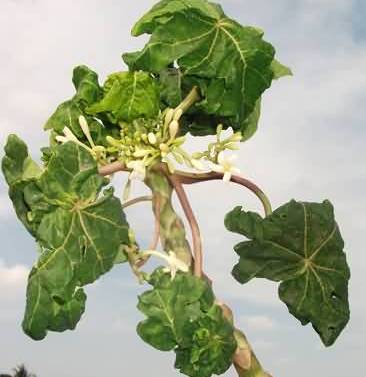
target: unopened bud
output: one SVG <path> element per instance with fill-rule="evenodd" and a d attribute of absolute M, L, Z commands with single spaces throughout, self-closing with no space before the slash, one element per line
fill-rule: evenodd
<path fill-rule="evenodd" d="M 118 148 L 120 145 L 120 144 L 117 140 L 112 137 L 108 135 L 107 137 L 106 135 L 106 140 L 109 145 L 110 143 L 110 145 Z"/>
<path fill-rule="evenodd" d="M 192 154 L 192 158 L 195 159 L 200 159 L 205 155 L 201 152 L 196 152 Z"/>
<path fill-rule="evenodd" d="M 138 158 L 143 157 L 144 157 L 150 153 L 150 150 L 144 149 L 138 149 L 140 150 L 136 150 L 133 154 L 133 156 Z"/>
<path fill-rule="evenodd" d="M 235 151 L 233 150 L 239 150 L 240 148 L 237 144 L 231 143 L 227 144 L 225 146 L 226 150 L 227 149 Z"/>
<path fill-rule="evenodd" d="M 223 129 L 223 125 L 221 124 L 220 123 L 217 127 L 216 131 L 217 135 L 220 135 Z"/>
<path fill-rule="evenodd" d="M 148 140 L 150 144 L 155 145 L 157 143 L 157 139 L 154 133 L 150 132 L 148 135 Z"/>
<path fill-rule="evenodd" d="M 170 124 L 170 123 L 173 119 L 174 113 L 174 109 L 169 109 L 166 114 L 165 119 L 165 123 L 166 125 Z"/>
<path fill-rule="evenodd" d="M 240 142 L 242 139 L 242 134 L 239 132 L 238 132 L 234 134 L 230 137 L 230 141 L 233 142 Z"/>
<path fill-rule="evenodd" d="M 178 132 L 179 128 L 179 124 L 177 120 L 173 120 L 169 125 L 169 132 L 171 139 L 174 139 Z"/>
<path fill-rule="evenodd" d="M 161 143 L 159 146 L 159 147 L 162 153 L 163 152 L 167 153 L 169 152 L 169 148 L 165 143 Z"/>

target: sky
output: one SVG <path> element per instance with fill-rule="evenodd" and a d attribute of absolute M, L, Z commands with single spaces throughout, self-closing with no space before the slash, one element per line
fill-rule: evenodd
<path fill-rule="evenodd" d="M 267 192 L 275 208 L 293 198 L 305 201 L 321 201 L 327 197 L 333 202 L 337 219 L 342 231 L 352 275 L 350 286 L 351 321 L 334 346 L 326 349 L 310 326 L 301 326 L 277 297 L 277 284 L 258 279 L 241 287 L 231 276 L 230 271 L 237 258 L 231 247 L 241 238 L 226 231 L 223 224 L 224 215 L 236 205 L 242 205 L 247 209 L 261 211 L 260 206 L 252 195 L 240 188 L 214 182 L 188 188 L 188 194 L 201 226 L 203 236 L 206 271 L 213 280 L 216 294 L 234 309 L 236 322 L 246 333 L 263 365 L 274 377 L 343 376 L 363 373 L 366 348 L 366 306 L 364 296 L 366 261 L 363 238 L 366 232 L 364 192 L 366 188 L 366 105 L 366 31 L 365 27 L 366 5 L 365 0 L 220 0 L 226 12 L 243 24 L 257 26 L 265 30 L 265 38 L 276 46 L 278 59 L 292 68 L 295 76 L 277 81 L 264 97 L 262 116 L 258 133 L 241 147 L 238 164 L 243 174 L 256 182 Z M 73 95 L 71 80 L 72 67 L 85 63 L 98 72 L 102 82 L 108 73 L 124 69 L 120 56 L 122 52 L 132 51 L 142 46 L 146 38 L 131 38 L 130 31 L 132 24 L 155 2 L 148 0 L 130 2 L 102 0 L 0 0 L 0 146 L 2 151 L 8 133 L 16 133 L 26 141 L 34 158 L 39 158 L 39 148 L 47 143 L 47 134 L 42 131 L 42 126 L 58 104 Z M 137 295 L 147 288 L 139 286 L 126 265 L 119 266 L 87 289 L 88 298 L 86 312 L 76 330 L 59 334 L 51 333 L 42 342 L 35 342 L 22 333 L 20 325 L 24 310 L 27 275 L 37 256 L 34 242 L 16 218 L 8 197 L 4 179 L 0 176 L 0 372 L 8 372 L 18 364 L 24 363 L 39 377 L 64 377 L 112 375 L 139 377 L 145 374 L 172 377 L 180 375 L 173 368 L 174 354 L 160 352 L 143 343 L 135 332 L 135 326 L 143 316 L 136 310 Z M 125 211 L 143 247 L 148 244 L 152 233 L 152 218 L 147 204 Z M 140 185 L 134 187 L 134 195 L 147 191 Z M 116 180 L 117 192 L 122 189 L 123 177 Z M 224 376 L 235 377 L 231 368 Z M 203 146 L 203 141 L 197 141 L 195 147 Z"/>

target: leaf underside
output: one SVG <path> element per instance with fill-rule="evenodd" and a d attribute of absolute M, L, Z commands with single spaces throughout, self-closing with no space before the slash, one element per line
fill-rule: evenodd
<path fill-rule="evenodd" d="M 343 250 L 344 244 L 337 223 L 335 222 L 332 204 L 328 200 L 321 203 L 309 203 L 292 201 L 277 209 L 269 216 L 263 219 L 258 214 L 243 211 L 239 206 L 226 216 L 225 223 L 228 230 L 242 234 L 251 240 L 235 245 L 235 250 L 240 257 L 239 263 L 233 268 L 233 277 L 241 283 L 245 283 L 255 277 L 281 282 L 279 288 L 279 297 L 287 306 L 290 312 L 304 325 L 310 322 L 326 346 L 332 345 L 346 325 L 349 319 L 348 284 L 350 273 Z"/>

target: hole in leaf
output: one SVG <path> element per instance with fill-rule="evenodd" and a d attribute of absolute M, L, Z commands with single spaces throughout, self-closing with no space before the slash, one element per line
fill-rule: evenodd
<path fill-rule="evenodd" d="M 334 291 L 331 295 L 331 299 L 335 300 L 339 298 L 338 297 Z"/>
<path fill-rule="evenodd" d="M 65 300 L 64 300 L 60 297 L 55 295 L 53 296 L 52 297 L 52 298 L 57 304 L 61 306 L 65 304 Z"/>

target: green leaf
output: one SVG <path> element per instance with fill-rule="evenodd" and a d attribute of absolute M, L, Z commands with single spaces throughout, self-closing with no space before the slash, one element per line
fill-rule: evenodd
<path fill-rule="evenodd" d="M 228 230 L 242 234 L 252 240 L 237 244 L 234 249 L 240 256 L 239 263 L 233 268 L 233 276 L 241 283 L 245 283 L 255 277 L 264 278 L 275 281 L 280 281 L 279 292 L 280 299 L 287 305 L 290 312 L 304 325 L 310 322 L 327 347 L 333 344 L 349 320 L 348 285 L 350 274 L 343 249 L 344 245 L 338 226 L 334 218 L 333 205 L 328 201 L 317 203 L 297 202 L 293 200 L 277 209 L 269 216 L 263 219 L 258 214 L 242 211 L 240 207 L 236 208 L 226 216 L 225 223 Z"/>
<path fill-rule="evenodd" d="M 273 79 L 277 80 L 278 79 L 287 76 L 292 76 L 293 74 L 290 68 L 286 66 L 281 64 L 279 61 L 275 60 L 274 60 L 271 65 L 271 68 L 274 74 L 274 75 Z"/>
<path fill-rule="evenodd" d="M 214 305 L 206 314 L 195 321 L 186 324 L 183 342 L 176 349 L 176 359 L 175 366 L 180 372 L 192 377 L 209 377 L 214 374 L 219 375 L 224 373 L 228 370 L 232 363 L 232 358 L 237 346 L 233 331 L 233 327 L 223 316 L 220 306 Z"/>
<path fill-rule="evenodd" d="M 98 75 L 93 71 L 86 66 L 82 65 L 74 68 L 73 72 L 73 76 L 72 80 L 76 90 L 76 94 L 73 99 L 78 103 L 83 103 L 85 106 L 90 105 L 98 101 L 102 97 L 103 91 L 99 84 L 98 79 Z"/>
<path fill-rule="evenodd" d="M 9 187 L 9 196 L 13 203 L 17 216 L 31 234 L 34 234 L 35 230 L 33 225 L 29 220 L 28 214 L 30 210 L 25 201 L 24 196 L 24 190 L 33 180 L 41 174 L 41 168 L 28 156 L 28 149 L 25 143 L 16 135 L 13 134 L 8 137 L 4 150 L 5 150 L 5 155 L 2 160 L 2 170 Z"/>
<path fill-rule="evenodd" d="M 220 6 L 204 0 L 175 0 L 171 1 L 162 1 L 152 8 L 134 27 L 132 33 L 137 36 L 143 33 L 152 34 L 151 38 L 142 51 L 122 55 L 131 70 L 144 70 L 157 75 L 176 64 L 179 68 L 182 89 L 198 85 L 203 99 L 191 110 L 191 118 L 203 119 L 202 115 L 227 118 L 226 122 L 236 130 L 242 130 L 245 140 L 255 129 L 259 115 L 258 104 L 262 94 L 270 86 L 275 75 L 279 75 L 279 63 L 274 60 L 275 49 L 262 39 L 264 33 L 255 27 L 244 27 L 224 14 Z M 212 124 L 210 128 L 203 126 L 205 130 L 200 132 L 196 129 L 200 122 L 193 119 L 195 126 L 190 127 L 199 134 L 215 133 L 217 124 Z M 251 132 L 244 134 L 249 127 Z M 244 122 L 250 122 L 250 127 Z"/>
<path fill-rule="evenodd" d="M 174 68 L 168 68 L 160 72 L 159 76 L 160 94 L 161 101 L 167 106 L 171 108 L 175 108 L 182 102 L 183 98 L 181 84 L 181 76 L 180 71 Z"/>
<path fill-rule="evenodd" d="M 76 101 L 72 100 L 68 100 L 59 105 L 56 110 L 51 116 L 46 123 L 44 127 L 45 130 L 54 130 L 57 134 L 61 134 L 63 130 L 66 126 L 70 128 L 74 134 L 80 139 L 84 137 L 81 129 L 79 123 L 79 117 L 84 114 L 80 106 Z M 88 123 L 90 120 L 88 118 Z"/>
<path fill-rule="evenodd" d="M 224 14 L 220 5 L 200 0 L 190 0 L 186 1 L 178 0 L 163 0 L 153 6 L 151 10 L 140 19 L 134 26 L 132 30 L 132 36 L 138 36 L 145 33 L 152 34 L 156 27 L 164 24 L 169 21 L 169 17 L 180 12 L 184 13 L 188 10 L 193 10 L 205 16 L 207 15 L 214 19 L 219 20 Z"/>
<path fill-rule="evenodd" d="M 209 308 L 213 303 L 213 295 L 208 283 L 189 274 L 178 273 L 173 281 L 169 274 L 164 273 L 159 268 L 152 276 L 151 283 L 155 289 L 142 293 L 139 297 L 138 309 L 148 317 L 148 318 L 138 324 L 137 331 L 140 336 L 143 340 L 159 350 L 166 351 L 172 350 L 183 338 L 184 327 L 187 322 L 197 319 L 205 308 Z"/>
<path fill-rule="evenodd" d="M 256 104 L 255 107 L 250 115 L 242 122 L 240 130 L 242 134 L 242 140 L 240 141 L 245 141 L 252 137 L 255 133 L 257 131 L 261 112 L 261 99 L 259 99 Z"/>
<path fill-rule="evenodd" d="M 120 201 L 109 190 L 100 195 L 103 186 L 108 183 L 97 172 L 96 162 L 84 149 L 71 142 L 55 148 L 46 169 L 38 179 L 27 186 L 24 194 L 26 202 L 31 211 L 34 220 L 38 225 L 36 237 L 42 248 L 41 256 L 31 272 L 28 283 L 26 312 L 23 322 L 23 329 L 31 338 L 39 340 L 45 337 L 48 330 L 61 331 L 74 328 L 79 320 L 84 310 L 86 296 L 80 287 L 93 282 L 112 268 L 120 248 L 129 243 L 128 226 L 123 213 Z M 48 210 L 45 214 L 45 204 Z M 42 216 L 37 215 L 41 212 Z"/>
<path fill-rule="evenodd" d="M 104 112 L 112 123 L 117 123 L 120 121 L 131 121 L 138 118 L 155 118 L 159 113 L 159 93 L 158 86 L 150 75 L 145 72 L 118 72 L 109 76 L 104 85 L 104 96 L 100 102 L 94 104 L 87 109 L 88 114 L 97 115 Z"/>

